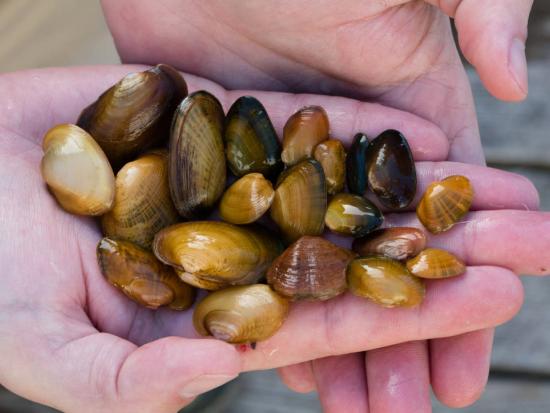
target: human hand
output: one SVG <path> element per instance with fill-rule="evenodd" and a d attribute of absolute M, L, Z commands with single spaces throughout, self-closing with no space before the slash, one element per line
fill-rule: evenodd
<path fill-rule="evenodd" d="M 152 311 L 139 307 L 107 284 L 99 272 L 95 256 L 95 246 L 100 236 L 99 230 L 91 218 L 72 216 L 62 211 L 47 191 L 39 174 L 40 141 L 46 130 L 56 123 L 74 122 L 79 112 L 103 90 L 128 72 L 141 67 L 107 67 L 41 70 L 1 75 L 0 152 L 2 176 L 11 178 L 2 181 L 0 211 L 5 236 L 0 244 L 0 261 L 4 264 L 3 287 L 0 293 L 0 350 L 3 356 L 0 368 L 0 383 L 25 397 L 68 411 L 153 411 L 158 413 L 175 411 L 199 393 L 233 377 L 241 371 L 277 367 L 312 359 L 365 350 L 407 341 L 454 335 L 489 327 L 506 321 L 519 309 L 522 297 L 521 285 L 512 272 L 491 266 L 495 262 L 509 263 L 497 255 L 468 257 L 469 269 L 463 277 L 429 284 L 425 302 L 418 310 L 382 309 L 365 300 L 347 294 L 326 303 L 299 303 L 294 305 L 286 323 L 276 336 L 258 345 L 257 350 L 240 353 L 232 346 L 213 340 L 196 340 L 189 312 L 178 313 L 167 310 Z M 525 179 L 509 173 L 441 161 L 447 158 L 447 139 L 438 128 L 424 120 L 400 111 L 341 98 L 254 92 L 265 105 L 279 131 L 290 114 L 305 104 L 322 104 L 328 112 L 334 136 L 350 137 L 359 129 L 373 135 L 390 127 L 400 128 L 409 139 L 417 164 L 420 190 L 443 175 L 461 173 L 470 177 L 477 192 L 474 209 L 537 207 L 537 197 L 531 185 Z M 517 254 L 506 259 L 525 262 L 526 254 L 532 254 L 531 265 L 540 265 L 544 243 L 543 215 L 518 211 L 520 235 L 536 238 L 539 242 L 534 247 L 525 239 L 517 238 Z M 472 223 L 453 230 L 454 250 L 471 241 L 481 250 L 496 237 L 488 239 L 476 231 L 479 225 L 505 225 L 509 216 L 496 217 L 492 211 L 472 214 Z M 218 96 L 226 108 L 240 95 L 251 92 L 226 92 L 214 83 L 187 75 L 190 90 L 204 88 Z M 401 220 L 414 219 L 414 214 L 401 214 Z"/>

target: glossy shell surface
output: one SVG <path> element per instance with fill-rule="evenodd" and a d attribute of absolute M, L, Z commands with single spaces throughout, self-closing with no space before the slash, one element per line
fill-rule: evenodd
<path fill-rule="evenodd" d="M 466 266 L 459 258 L 447 251 L 433 248 L 428 248 L 419 253 L 417 256 L 407 261 L 406 265 L 410 272 L 416 276 L 422 278 L 434 279 L 445 278 L 461 275 L 466 271 Z"/>
<path fill-rule="evenodd" d="M 382 255 L 397 260 L 404 260 L 417 255 L 426 247 L 426 237 L 423 231 L 416 228 L 406 227 L 395 227 L 376 230 L 364 237 L 354 240 L 353 245 L 353 250 L 361 256 L 378 255 Z"/>
<path fill-rule="evenodd" d="M 334 196 L 329 202 L 325 217 L 325 225 L 334 232 L 346 235 L 357 237 L 363 236 L 381 226 L 383 222 L 383 215 L 375 205 L 367 199 L 358 195 L 345 193 L 341 193 Z"/>
<path fill-rule="evenodd" d="M 316 146 L 313 155 L 315 160 L 319 162 L 323 168 L 325 175 L 327 186 L 327 191 L 330 196 L 343 191 L 345 183 L 346 171 L 346 153 L 341 141 L 334 139 L 330 139 L 321 143 Z"/>
<path fill-rule="evenodd" d="M 366 164 L 366 158 L 369 147 L 369 141 L 367 135 L 362 133 L 358 133 L 354 137 L 353 141 L 348 153 L 346 160 L 346 179 L 349 192 L 362 196 L 367 190 L 368 186 Z"/>

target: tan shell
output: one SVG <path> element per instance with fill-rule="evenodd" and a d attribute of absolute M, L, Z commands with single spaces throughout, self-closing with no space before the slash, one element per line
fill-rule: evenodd
<path fill-rule="evenodd" d="M 97 258 L 102 273 L 107 280 L 133 300 L 146 307 L 155 309 L 161 306 L 167 306 L 175 310 L 185 310 L 193 304 L 194 298 L 194 289 L 180 280 L 171 268 L 160 263 L 152 253 L 130 242 L 103 238 L 97 246 Z"/>
<path fill-rule="evenodd" d="M 171 200 L 168 182 L 168 153 L 162 149 L 142 156 L 135 161 L 126 164 L 117 174 L 115 182 L 115 200 L 113 208 L 101 218 L 104 235 L 133 242 L 145 248 L 149 248 L 156 233 L 165 227 L 178 222 L 179 216 Z"/>
<path fill-rule="evenodd" d="M 320 237 L 304 236 L 289 247 L 273 262 L 267 273 L 267 279 L 272 288 L 281 295 L 292 300 L 306 299 L 321 300 L 326 300 L 343 293 L 346 289 L 346 269 L 348 264 L 354 257 L 353 253 L 337 246 Z"/>
<path fill-rule="evenodd" d="M 443 232 L 448 230 L 464 216 L 468 213 L 474 196 L 474 192 L 469 180 L 465 177 L 456 175 L 447 178 L 441 181 L 432 183 L 426 190 L 417 208 L 417 214 L 419 219 L 426 228 L 431 232 L 435 234 Z"/>
<path fill-rule="evenodd" d="M 324 109 L 319 106 L 309 106 L 301 109 L 290 117 L 284 127 L 283 136 L 283 150 L 281 154 L 282 161 L 288 166 L 293 165 L 304 159 L 312 157 L 314 148 L 320 143 L 328 139 L 329 131 L 329 122 L 328 117 Z"/>
<path fill-rule="evenodd" d="M 193 321 L 195 328 L 200 335 L 207 336 L 211 335 L 220 340 L 235 344 L 254 343 L 268 339 L 281 327 L 288 313 L 289 305 L 288 301 L 277 294 L 266 285 L 256 284 L 257 285 L 231 287 L 211 293 L 196 306 L 193 316 Z"/>
<path fill-rule="evenodd" d="M 256 283 L 263 275 L 271 263 L 282 251 L 281 243 L 267 231 L 260 227 L 242 227 L 222 222 L 208 221 L 199 221 L 178 224 L 164 229 L 157 234 L 153 243 L 153 250 L 155 254 L 162 262 L 174 266 L 178 271 L 178 275 L 186 282 L 201 288 L 209 289 L 220 288 L 231 285 L 240 285 Z"/>
<path fill-rule="evenodd" d="M 327 191 L 329 195 L 334 195 L 343 191 L 346 179 L 346 153 L 341 141 L 334 139 L 329 139 L 317 145 L 315 148 L 313 156 L 322 166 L 324 171 L 327 185 Z"/>
<path fill-rule="evenodd" d="M 235 224 L 248 224 L 253 222 L 260 218 L 270 207 L 273 201 L 274 195 L 273 185 L 259 173 L 251 173 L 244 176 L 231 185 L 224 194 L 220 202 L 219 209 L 220 215 L 223 220 Z"/>
<path fill-rule="evenodd" d="M 446 278 L 461 275 L 466 271 L 466 266 L 461 260 L 449 252 L 440 249 L 428 248 L 421 252 L 415 257 L 407 261 L 406 265 L 411 273 L 418 277 L 432 279 Z"/>
<path fill-rule="evenodd" d="M 70 213 L 82 215 L 100 215 L 108 211 L 113 205 L 115 190 L 115 180 L 113 171 L 103 151 L 95 141 L 87 132 L 75 125 L 67 124 L 61 124 L 50 129 L 46 134 L 43 141 L 44 154 L 41 164 L 41 170 L 42 176 L 61 206 Z"/>
<path fill-rule="evenodd" d="M 425 295 L 425 287 L 423 281 L 411 274 L 405 266 L 399 262 L 385 257 L 370 257 L 353 260 L 348 267 L 347 276 L 349 290 L 355 295 L 368 298 L 380 305 L 386 307 L 413 307 L 418 305 L 422 302 Z"/>
<path fill-rule="evenodd" d="M 417 255 L 426 247 L 426 237 L 423 231 L 415 228 L 405 227 L 395 227 L 376 230 L 364 237 L 354 240 L 352 249 L 361 256 L 378 255 L 382 255 L 397 260 L 404 260 Z"/>

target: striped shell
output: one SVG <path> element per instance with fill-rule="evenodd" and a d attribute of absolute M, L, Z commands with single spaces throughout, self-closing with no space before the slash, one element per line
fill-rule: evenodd
<path fill-rule="evenodd" d="M 465 264 L 458 258 L 452 254 L 444 250 L 432 248 L 428 248 L 415 257 L 407 261 L 406 265 L 410 272 L 417 277 L 433 279 L 446 278 L 460 275 L 464 273 L 466 269 Z"/>
<path fill-rule="evenodd" d="M 463 176 L 455 175 L 440 181 L 432 183 L 426 190 L 417 208 L 417 214 L 419 219 L 426 228 L 431 232 L 435 234 L 443 232 L 448 230 L 468 212 L 472 202 L 474 192 L 469 180 Z"/>

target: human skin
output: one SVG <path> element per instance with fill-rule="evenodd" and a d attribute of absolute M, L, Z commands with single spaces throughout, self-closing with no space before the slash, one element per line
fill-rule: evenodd
<path fill-rule="evenodd" d="M 437 124 L 448 137 L 450 145 L 448 160 L 479 164 L 485 164 L 469 83 L 452 37 L 448 16 L 454 17 L 463 54 L 475 67 L 488 90 L 499 99 L 515 101 L 523 99 L 527 93 L 527 71 L 524 51 L 531 0 L 500 0 L 496 2 L 473 0 L 378 0 L 310 1 L 306 0 L 260 1 L 220 0 L 202 1 L 162 0 L 158 1 L 102 0 L 108 22 L 123 61 L 155 63 L 161 61 L 173 64 L 179 68 L 214 80 L 225 87 L 333 94 L 378 102 L 416 114 Z M 482 393 L 488 376 L 493 330 L 489 329 L 453 339 L 435 340 L 429 343 L 429 349 L 414 354 L 429 354 L 432 385 L 438 398 L 449 406 L 460 407 L 470 404 Z M 283 378 L 295 391 L 313 390 L 315 381 L 310 364 L 280 371 Z M 429 368 L 422 356 L 416 363 L 417 368 Z M 402 349 L 397 345 L 392 351 L 397 354 Z M 396 354 L 393 360 L 404 359 Z M 392 404 L 392 412 L 399 408 Z"/>
<path fill-rule="evenodd" d="M 522 305 L 522 286 L 514 272 L 547 274 L 550 266 L 543 254 L 550 247 L 549 215 L 520 209 L 538 209 L 538 196 L 531 183 L 518 175 L 483 167 L 447 161 L 449 144 L 441 130 L 426 120 L 398 110 L 338 97 L 243 91 L 228 92 L 210 81 L 186 75 L 191 91 L 204 88 L 219 97 L 225 109 L 239 96 L 252 93 L 263 102 L 279 134 L 287 117 L 304 104 L 321 104 L 327 109 L 334 133 L 348 143 L 357 129 L 373 135 L 392 126 L 400 129 L 408 136 L 417 164 L 420 191 L 435 179 L 457 173 L 469 176 L 477 193 L 469 220 L 443 236 L 431 239 L 430 245 L 446 247 L 468 262 L 467 274 L 454 279 L 428 283 L 426 301 L 417 309 L 384 309 L 349 293 L 324 303 L 295 303 L 281 331 L 252 351 L 238 352 L 235 347 L 212 339 L 198 339 L 191 323 L 191 311 L 180 313 L 162 309 L 155 312 L 135 305 L 103 279 L 96 264 L 95 247 L 101 236 L 96 220 L 64 213 L 47 190 L 40 176 L 41 140 L 46 130 L 58 123 L 75 122 L 81 109 L 128 72 L 145 69 L 137 66 L 116 66 L 38 70 L 0 75 L 0 176 L 6 177 L 0 184 L 0 225 L 5 235 L 0 242 L 0 261 L 3 265 L 0 295 L 0 383 L 20 395 L 67 412 L 174 412 L 191 401 L 193 397 L 233 378 L 242 371 L 272 368 L 393 345 L 398 343 L 457 335 L 492 327 L 510 319 Z M 357 398 L 366 393 L 360 383 L 381 387 L 379 397 L 384 397 L 384 380 L 358 369 L 362 364 L 350 359 L 351 372 L 344 378 L 363 377 L 354 383 Z M 387 215 L 389 225 L 418 224 L 413 212 Z M 336 393 L 321 392 L 326 404 Z M 397 363 L 395 369 L 403 369 L 403 363 Z M 511 219 L 519 225 L 509 226 Z M 408 402 L 424 402 L 418 398 Z"/>

